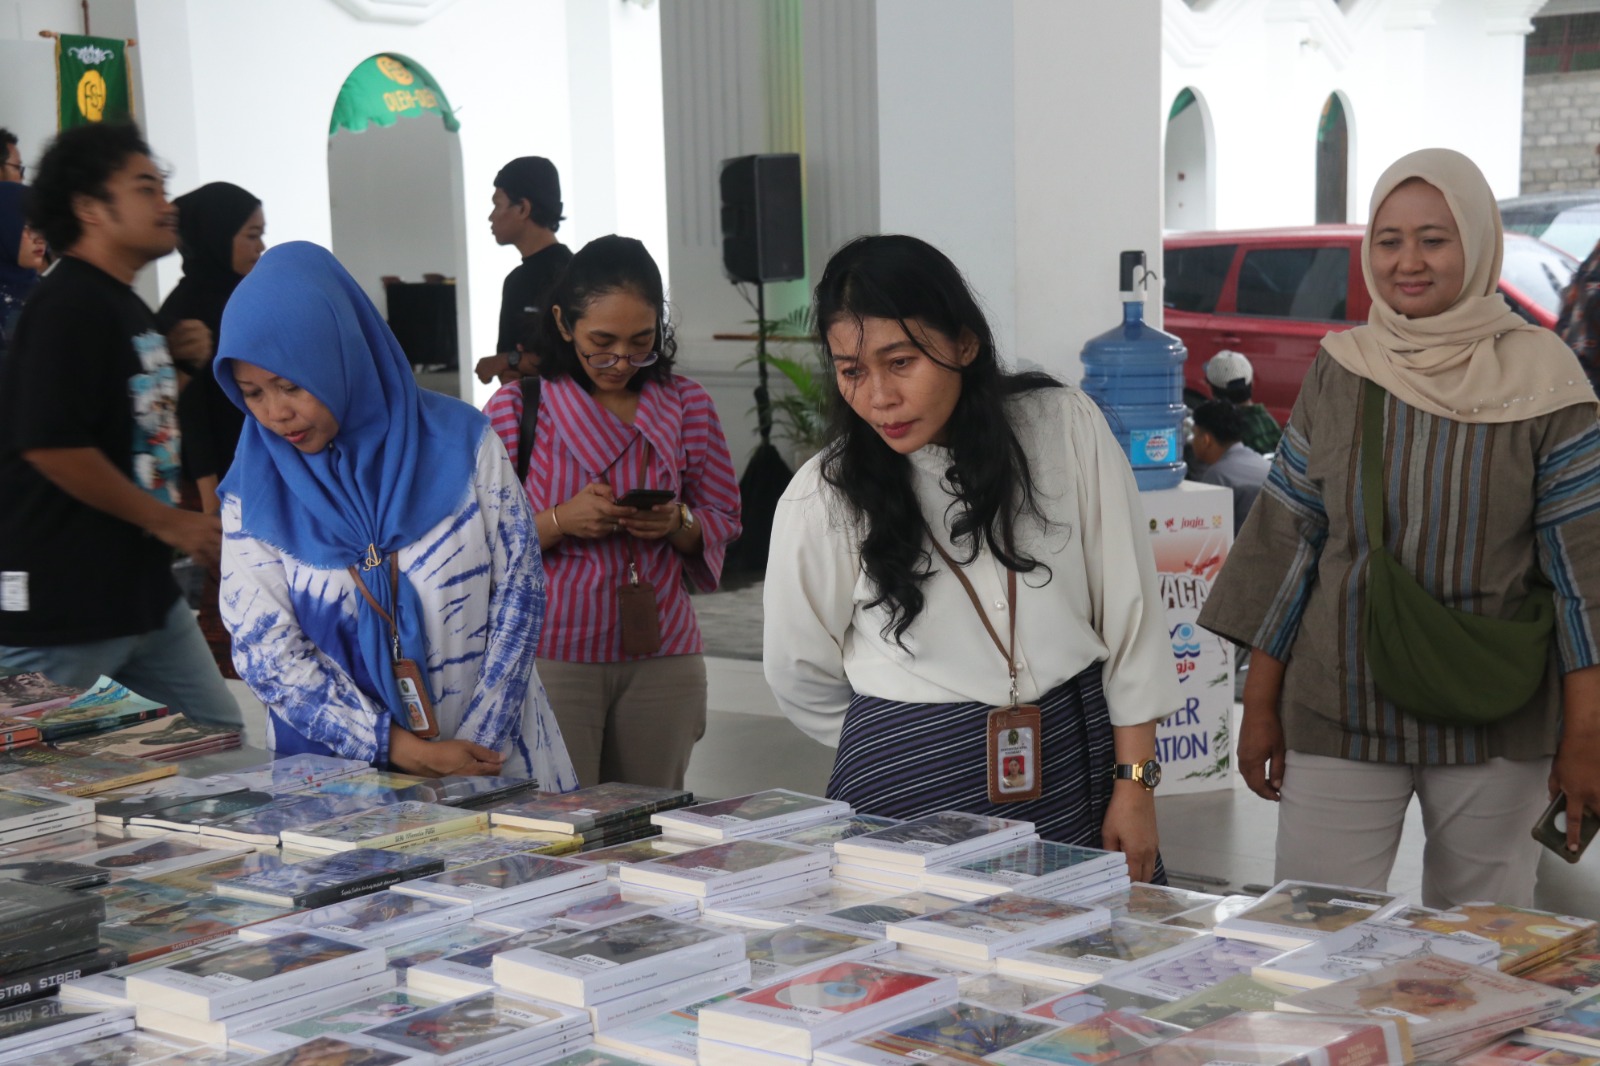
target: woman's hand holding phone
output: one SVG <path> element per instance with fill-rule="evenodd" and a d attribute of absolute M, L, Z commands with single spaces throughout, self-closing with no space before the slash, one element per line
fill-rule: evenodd
<path fill-rule="evenodd" d="M 632 510 L 618 505 L 614 500 L 611 487 L 603 482 L 593 482 L 577 494 L 557 506 L 555 518 L 560 530 L 565 536 L 589 539 L 600 539 L 618 531 L 624 518 L 633 514 Z"/>

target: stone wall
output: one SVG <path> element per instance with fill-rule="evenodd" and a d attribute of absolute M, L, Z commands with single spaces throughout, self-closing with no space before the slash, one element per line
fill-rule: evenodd
<path fill-rule="evenodd" d="M 1600 188 L 1600 87 L 1600 70 L 1561 74 L 1532 75 L 1525 79 L 1522 173 L 1521 193 L 1525 195 L 1543 192 Z"/>

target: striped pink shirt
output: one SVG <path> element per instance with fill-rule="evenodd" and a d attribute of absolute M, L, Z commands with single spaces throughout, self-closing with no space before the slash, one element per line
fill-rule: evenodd
<path fill-rule="evenodd" d="M 662 640 L 658 657 L 702 653 L 702 639 L 685 580 L 706 591 L 718 587 L 727 546 L 741 533 L 739 488 L 725 438 L 709 394 L 696 382 L 674 374 L 668 383 L 646 382 L 633 427 L 600 406 L 580 385 L 568 378 L 541 381 L 540 409 L 525 489 L 536 512 L 564 502 L 603 475 L 619 496 L 637 487 L 672 488 L 691 509 L 703 532 L 703 552 L 694 558 L 681 555 L 665 540 L 631 539 L 640 561 L 641 577 L 656 589 Z M 629 570 L 626 532 L 599 539 L 564 538 L 543 555 L 548 585 L 548 604 L 539 656 L 558 661 L 591 663 L 624 661 L 616 595 Z M 516 383 L 500 388 L 484 411 L 515 462 L 522 409 L 521 385 Z M 647 440 L 651 466 L 641 479 L 639 460 Z"/>

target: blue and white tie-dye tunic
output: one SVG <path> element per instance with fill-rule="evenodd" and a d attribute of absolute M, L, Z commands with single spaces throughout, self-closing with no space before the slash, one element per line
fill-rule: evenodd
<path fill-rule="evenodd" d="M 545 791 L 568 791 L 578 784 L 534 664 L 546 607 L 545 578 L 532 513 L 498 437 L 486 426 L 477 448 L 475 475 L 456 511 L 399 554 L 400 567 L 419 595 L 425 612 L 426 664 L 442 737 L 472 741 L 505 755 L 505 775 L 536 777 Z M 367 695 L 376 691 L 358 649 L 357 623 L 360 611 L 371 610 L 347 571 L 309 566 L 242 529 L 238 497 L 224 494 L 221 614 L 233 637 L 235 667 L 269 711 L 269 747 L 280 753 L 315 751 L 380 763 L 387 762 L 389 713 Z"/>

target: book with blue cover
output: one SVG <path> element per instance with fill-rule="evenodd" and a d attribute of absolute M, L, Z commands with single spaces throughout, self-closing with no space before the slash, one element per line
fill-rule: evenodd
<path fill-rule="evenodd" d="M 283 830 L 278 837 L 285 848 L 319 852 L 352 850 L 359 847 L 382 847 L 488 827 L 487 813 L 418 801 L 404 801 L 306 826 Z"/>
<path fill-rule="evenodd" d="M 443 860 L 416 857 L 383 850 L 363 848 L 281 865 L 217 882 L 214 888 L 218 895 L 300 909 L 312 908 L 363 895 L 409 880 L 443 872 Z"/>
<path fill-rule="evenodd" d="M 91 689 L 64 705 L 36 715 L 35 719 L 46 742 L 105 731 L 129 724 L 168 715 L 168 707 L 133 693 L 129 688 L 108 677 L 101 677 Z"/>
<path fill-rule="evenodd" d="M 373 809 L 376 804 L 370 797 L 297 793 L 278 797 L 271 802 L 201 828 L 201 836 L 241 841 L 256 846 L 274 847 L 278 845 L 281 832 L 287 829 L 319 823 L 337 817 L 350 815 Z"/>

